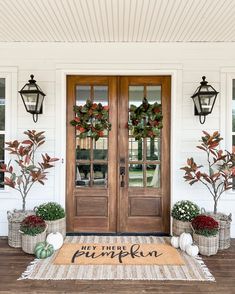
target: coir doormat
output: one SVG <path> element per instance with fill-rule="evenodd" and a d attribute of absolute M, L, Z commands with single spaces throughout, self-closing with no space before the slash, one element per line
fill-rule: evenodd
<path fill-rule="evenodd" d="M 58 253 L 53 263 L 57 265 L 71 265 L 75 264 L 80 265 L 122 265 L 126 264 L 131 265 L 149 265 L 153 264 L 164 265 L 183 265 L 184 262 L 177 250 L 168 244 L 151 244 L 135 243 L 131 244 L 121 243 L 116 244 L 102 243 L 78 243 L 74 244 L 68 243 L 63 245 L 63 246 Z"/>
<path fill-rule="evenodd" d="M 170 243 L 170 239 L 166 237 L 144 236 L 70 236 L 65 239 L 64 246 L 61 250 L 56 252 L 50 257 L 44 260 L 35 259 L 27 268 L 19 279 L 48 280 L 144 280 L 174 280 L 197 281 L 214 281 L 214 278 L 204 263 L 201 257 L 194 258 L 189 256 L 184 252 L 172 248 L 173 252 L 169 249 Z M 95 248 L 81 247 L 83 246 L 97 246 L 96 250 L 92 250 Z M 88 264 L 91 260 L 100 263 L 96 264 Z M 111 264 L 109 260 L 112 260 L 116 264 Z M 89 257 L 83 257 L 87 252 Z M 87 264 L 80 264 L 86 260 Z M 133 264 L 127 264 L 130 260 Z M 140 263 L 142 259 L 145 263 Z M 69 253 L 66 249 L 70 248 Z M 158 260 L 159 264 L 154 263 Z M 161 259 L 164 263 L 160 263 Z M 169 254 L 169 257 L 165 256 Z M 108 264 L 104 264 L 108 261 Z M 98 257 L 102 253 L 100 257 Z"/>

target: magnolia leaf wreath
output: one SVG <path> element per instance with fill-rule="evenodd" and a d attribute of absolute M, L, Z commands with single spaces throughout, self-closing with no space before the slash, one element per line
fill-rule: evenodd
<path fill-rule="evenodd" d="M 108 119 L 109 115 L 109 111 L 108 106 L 104 106 L 100 103 L 93 103 L 89 98 L 83 106 L 74 106 L 75 118 L 69 123 L 72 125 L 79 131 L 79 133 L 78 137 L 81 138 L 91 137 L 97 140 L 101 137 L 104 136 L 104 132 L 105 130 L 110 131 L 111 129 L 111 124 Z"/>
<path fill-rule="evenodd" d="M 129 125 L 129 128 L 132 132 L 133 137 L 134 136 L 135 140 L 139 140 L 142 138 L 151 137 L 149 138 L 154 138 L 160 135 L 160 129 L 163 127 L 162 122 L 163 117 L 162 113 L 162 109 L 161 105 L 156 102 L 154 104 L 150 104 L 146 98 L 144 98 L 142 103 L 140 106 L 130 105 L 129 114 L 130 112 L 130 117 L 128 125 Z"/>

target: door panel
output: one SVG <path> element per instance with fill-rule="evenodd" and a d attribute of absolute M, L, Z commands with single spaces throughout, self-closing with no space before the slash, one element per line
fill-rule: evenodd
<path fill-rule="evenodd" d="M 169 233 L 170 209 L 170 177 L 169 173 L 170 169 L 170 89 L 170 77 L 122 77 L 120 80 L 120 89 L 119 112 L 123 114 L 119 125 L 119 169 L 125 168 L 125 176 L 120 176 L 119 181 L 120 193 L 119 232 L 156 232 Z M 138 106 L 141 104 L 144 97 L 148 99 L 149 103 L 157 102 L 162 104 L 163 118 L 163 127 L 160 137 L 154 139 L 148 138 L 144 138 L 138 141 L 133 138 L 127 127 L 129 115 L 128 110 L 131 104 Z M 124 180 L 125 184 L 120 183 Z"/>
<path fill-rule="evenodd" d="M 170 85 L 171 81 L 169 77 L 164 76 L 160 77 L 147 76 L 143 77 L 67 76 L 67 195 L 66 202 L 68 223 L 67 227 L 69 232 L 143 232 L 154 232 L 169 233 L 170 227 Z M 111 131 L 107 133 L 97 141 L 91 138 L 79 139 L 74 127 L 70 125 L 70 121 L 74 118 L 73 105 L 83 105 L 88 98 L 97 103 L 109 106 L 109 119 L 112 125 Z M 131 135 L 128 129 L 129 108 L 131 104 L 140 105 L 145 96 L 150 103 L 158 102 L 162 104 L 163 116 L 163 127 L 160 137 L 155 139 L 147 138 L 136 141 Z"/>
<path fill-rule="evenodd" d="M 115 232 L 117 219 L 116 214 L 116 180 L 117 174 L 116 153 L 111 151 L 117 149 L 117 116 L 116 112 L 117 96 L 117 79 L 112 77 L 67 76 L 67 81 L 67 176 L 67 205 L 68 231 L 73 232 Z M 88 98 L 97 103 L 101 103 L 104 105 L 109 105 L 109 118 L 112 125 L 112 130 L 97 140 L 90 138 L 81 139 L 76 136 L 77 134 L 74 127 L 70 125 L 70 121 L 74 118 L 73 107 L 75 105 L 79 106 L 84 104 Z"/>

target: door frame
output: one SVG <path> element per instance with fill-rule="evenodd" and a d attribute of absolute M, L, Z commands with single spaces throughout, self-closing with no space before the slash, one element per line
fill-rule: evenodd
<path fill-rule="evenodd" d="M 90 69 L 90 64 L 78 64 L 71 66 L 71 64 L 61 64 L 56 66 L 56 93 L 55 116 L 55 155 L 61 159 L 59 164 L 55 166 L 55 183 L 61 183 L 54 185 L 54 191 L 55 195 L 54 200 L 61 204 L 64 208 L 66 201 L 66 120 L 67 82 L 67 75 L 104 75 L 129 76 L 133 75 L 138 76 L 151 76 L 166 75 L 171 76 L 171 133 L 170 144 L 175 147 L 171 148 L 170 159 L 171 163 L 170 178 L 171 185 L 170 194 L 170 198 L 171 208 L 175 199 L 177 199 L 177 176 L 179 164 L 177 157 L 180 151 L 180 141 L 178 140 L 182 125 L 182 65 L 178 65 L 174 64 L 170 65 L 157 65 L 155 70 L 152 69 L 153 64 L 144 65 L 142 64 L 139 65 L 139 70 L 136 70 L 136 64 L 134 65 L 135 69 L 122 70 L 118 69 L 109 70 L 111 65 L 113 69 L 118 66 L 115 64 L 106 64 L 107 69 L 104 69 L 105 66 L 101 64 L 94 65 L 95 69 Z M 133 67 L 132 63 L 129 68 Z M 150 69 L 146 69 L 149 65 Z"/>

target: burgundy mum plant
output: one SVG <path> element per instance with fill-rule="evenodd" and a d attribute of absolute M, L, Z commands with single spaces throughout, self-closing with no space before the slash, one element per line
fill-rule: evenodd
<path fill-rule="evenodd" d="M 228 190 L 232 189 L 232 178 L 235 177 L 235 154 L 230 152 L 219 149 L 219 142 L 224 139 L 220 136 L 219 132 L 215 132 L 211 135 L 203 130 L 202 142 L 200 146 L 197 146 L 198 149 L 202 150 L 205 154 L 207 161 L 207 166 L 202 170 L 203 166 L 196 163 L 193 158 L 187 159 L 187 166 L 180 168 L 185 171 L 184 179 L 192 185 L 198 182 L 202 183 L 206 187 L 213 198 L 214 204 L 214 214 L 218 213 L 217 212 L 217 205 L 220 198 L 223 193 Z"/>
<path fill-rule="evenodd" d="M 209 216 L 203 215 L 199 215 L 193 219 L 192 222 L 192 226 L 196 234 L 207 236 L 213 236 L 217 234 L 219 229 L 219 224 L 216 220 Z"/>
<path fill-rule="evenodd" d="M 11 165 L 11 161 L 7 164 L 0 164 L 0 171 L 5 173 L 4 181 L 3 184 L 12 188 L 18 190 L 22 198 L 22 210 L 25 211 L 26 205 L 26 198 L 29 192 L 35 183 L 39 183 L 43 185 L 47 179 L 46 175 L 48 169 L 54 167 L 53 163 L 59 159 L 55 158 L 51 158 L 47 153 L 41 155 L 42 158 L 40 162 L 36 162 L 35 155 L 39 147 L 45 143 L 44 132 L 37 132 L 34 130 L 29 130 L 23 133 L 27 136 L 27 139 L 22 141 L 15 140 L 10 142 L 6 142 L 7 148 L 5 148 L 10 154 L 16 157 L 15 166 Z"/>

